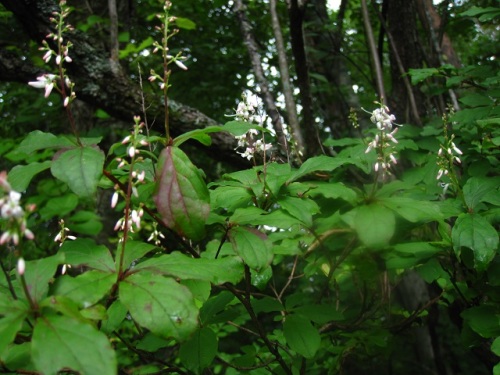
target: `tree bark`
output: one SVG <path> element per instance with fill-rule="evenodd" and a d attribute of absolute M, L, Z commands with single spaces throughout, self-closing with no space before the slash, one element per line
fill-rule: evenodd
<path fill-rule="evenodd" d="M 269 6 L 271 15 L 273 32 L 275 37 L 280 71 L 280 75 L 287 113 L 288 120 L 296 146 L 299 151 L 300 152 L 304 150 L 304 142 L 298 119 L 297 111 L 291 83 L 288 65 L 288 60 L 286 54 L 281 27 L 277 11 L 277 7 L 276 0 L 270 0 Z"/>
<path fill-rule="evenodd" d="M 67 38 L 73 45 L 69 53 L 73 62 L 67 65 L 68 74 L 75 83 L 76 94 L 79 99 L 104 110 L 112 116 L 129 124 L 133 124 L 133 116 L 140 114 L 142 106 L 141 102 L 143 94 L 138 83 L 130 78 L 119 64 L 114 70 L 110 62 L 109 53 L 101 48 L 99 43 L 80 31 L 75 31 L 67 34 Z M 0 0 L 7 10 L 11 11 L 19 21 L 27 35 L 39 44 L 52 30 L 52 24 L 48 21 L 54 11 L 60 11 L 56 0 Z M 0 79 L 4 81 L 27 83 L 34 80 L 44 71 L 23 58 L 20 54 L 3 49 L 0 53 Z M 214 120 L 193 108 L 174 101 L 169 100 L 171 130 L 174 136 L 196 129 L 217 124 Z M 215 159 L 239 167 L 250 165 L 233 150 L 236 145 L 235 138 L 226 133 L 212 133 L 212 145 L 209 149 L 203 146 L 202 150 Z M 146 115 L 151 119 L 155 119 L 155 123 L 162 124 L 164 117 L 163 104 L 160 96 L 150 96 L 145 98 L 148 110 Z"/>
<path fill-rule="evenodd" d="M 319 88 L 315 94 L 315 103 L 320 112 L 323 119 L 324 127 L 328 127 L 336 138 L 354 134 L 349 117 L 350 108 L 360 108 L 359 99 L 352 89 L 353 85 L 346 64 L 347 59 L 342 52 L 343 26 L 347 0 L 341 2 L 337 15 L 335 29 L 332 30 L 330 17 L 328 13 L 325 0 L 311 0 L 305 11 L 305 41 L 307 48 L 310 73 L 318 74 L 325 78 L 327 82 L 316 82 Z"/>
<path fill-rule="evenodd" d="M 400 62 L 399 67 L 396 56 L 392 50 L 390 50 L 391 73 L 392 88 L 387 103 L 400 122 L 418 123 L 418 120 L 412 114 L 410 109 L 408 92 L 401 74 L 401 65 L 405 72 L 412 68 L 422 68 L 423 58 L 422 50 L 417 30 L 415 0 L 389 0 L 387 15 L 387 30 L 392 36 L 392 43 L 396 48 Z M 414 87 L 412 91 L 415 101 L 415 105 L 419 112 L 419 116 L 422 117 L 427 113 L 423 94 L 419 89 Z"/>
<path fill-rule="evenodd" d="M 297 84 L 300 91 L 300 103 L 302 106 L 302 121 L 301 126 L 304 135 L 305 147 L 310 156 L 318 153 L 322 149 L 314 119 L 312 99 L 308 64 L 305 49 L 303 30 L 304 14 L 304 10 L 299 4 L 298 0 L 287 0 L 290 26 L 290 31 L 292 50 L 297 78 Z"/>
<path fill-rule="evenodd" d="M 373 31 L 370 20 L 366 0 L 361 0 L 361 8 L 365 30 L 368 47 L 370 51 L 374 77 L 376 85 L 377 93 L 379 97 L 379 100 L 383 101 L 386 99 L 381 62 L 378 54 L 374 36 Z"/>

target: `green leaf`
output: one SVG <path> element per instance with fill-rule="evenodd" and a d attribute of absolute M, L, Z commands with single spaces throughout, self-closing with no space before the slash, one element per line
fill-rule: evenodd
<path fill-rule="evenodd" d="M 170 342 L 169 340 L 166 340 L 155 335 L 150 332 L 148 332 L 141 341 L 137 344 L 136 349 L 143 350 L 147 352 L 153 353 L 157 351 L 162 348 L 169 346 Z M 157 374 L 157 371 L 153 372 Z"/>
<path fill-rule="evenodd" d="M 221 209 L 227 212 L 234 212 L 236 208 L 243 207 L 247 207 L 252 200 L 253 195 L 246 189 L 242 187 L 220 186 L 214 190 L 210 190 L 210 199 L 213 210 Z"/>
<path fill-rule="evenodd" d="M 433 76 L 439 74 L 439 70 L 435 68 L 426 68 L 422 69 L 409 69 L 409 72 L 408 72 L 411 77 L 411 81 L 412 85 L 415 85 L 427 79 L 428 78 Z"/>
<path fill-rule="evenodd" d="M 500 337 L 497 337 L 493 342 L 491 346 L 491 351 L 498 356 L 500 356 Z"/>
<path fill-rule="evenodd" d="M 106 309 L 103 305 L 99 304 L 97 304 L 80 310 L 80 314 L 85 318 L 89 320 L 101 321 L 107 318 Z"/>
<path fill-rule="evenodd" d="M 59 295 L 64 295 L 70 298 L 84 308 L 94 305 L 106 295 L 111 289 L 116 280 L 116 275 L 95 270 L 89 270 L 75 277 L 65 275 L 57 279 L 54 290 L 54 294 Z"/>
<path fill-rule="evenodd" d="M 117 363 L 114 350 L 113 350 L 107 337 L 89 324 L 63 316 L 45 316 L 37 319 L 32 338 L 32 356 L 36 369 L 47 375 L 56 374 L 65 367 L 85 374 L 117 374 Z"/>
<path fill-rule="evenodd" d="M 61 253 L 65 254 L 65 262 L 74 266 L 79 266 L 81 265 L 106 272 L 111 273 L 115 272 L 115 264 L 110 252 L 104 245 L 97 245 L 93 240 L 85 238 L 78 238 L 73 241 L 65 241 L 60 250 Z"/>
<path fill-rule="evenodd" d="M 92 197 L 96 191 L 99 180 L 102 174 L 104 159 L 104 153 L 97 148 L 91 147 L 79 147 L 73 149 L 60 151 L 54 157 L 51 168 L 53 176 L 66 183 L 75 194 L 82 197 Z"/>
<path fill-rule="evenodd" d="M 172 279 L 148 272 L 142 271 L 126 278 L 119 286 L 119 295 L 122 302 L 128 309 L 133 318 L 141 325 L 160 337 L 167 338 L 173 337 L 178 340 L 185 340 L 196 330 L 198 322 L 198 312 L 191 293 L 188 288 L 179 284 Z"/>
<path fill-rule="evenodd" d="M 357 199 L 357 195 L 355 191 L 351 188 L 347 187 L 341 182 L 337 183 L 326 183 L 316 182 L 310 184 L 311 189 L 308 194 L 313 197 L 320 195 L 324 196 L 325 198 L 340 199 L 344 200 L 350 203 L 354 203 Z"/>
<path fill-rule="evenodd" d="M 128 240 L 126 244 L 124 253 L 123 264 L 126 269 L 133 267 L 134 265 L 133 263 L 143 257 L 143 256 L 157 248 L 157 247 L 151 244 L 143 242 L 137 241 L 132 241 Z M 117 266 L 118 268 L 118 261 Z"/>
<path fill-rule="evenodd" d="M 101 330 L 106 333 L 109 334 L 116 330 L 122 322 L 126 317 L 127 313 L 127 309 L 122 303 L 119 299 L 116 299 L 107 310 L 107 319 L 102 321 Z"/>
<path fill-rule="evenodd" d="M 196 28 L 196 24 L 192 20 L 185 18 L 180 17 L 176 17 L 175 20 L 176 25 L 181 29 L 189 30 L 193 30 Z"/>
<path fill-rule="evenodd" d="M 49 283 L 53 278 L 56 272 L 58 266 L 64 262 L 64 256 L 61 254 L 57 254 L 50 257 L 44 258 L 38 260 L 26 262 L 25 276 L 25 281 L 31 297 L 34 301 L 39 302 L 46 296 L 49 288 Z"/>
<path fill-rule="evenodd" d="M 16 150 L 16 151 L 21 153 L 30 154 L 36 151 L 48 148 L 69 148 L 74 147 L 77 145 L 65 137 L 58 137 L 51 133 L 47 133 L 37 130 L 28 134 L 21 143 Z"/>
<path fill-rule="evenodd" d="M 172 252 L 174 253 L 161 255 L 144 261 L 136 265 L 134 270 L 148 270 L 184 279 L 204 280 L 219 285 L 227 282 L 237 284 L 241 279 L 243 275 L 243 265 L 238 257 L 233 256 L 216 259 L 199 258 L 195 259 L 187 256 L 179 252 Z"/>
<path fill-rule="evenodd" d="M 317 329 L 313 326 L 309 320 L 299 315 L 288 315 L 283 324 L 283 332 L 288 345 L 293 350 L 306 358 L 313 358 L 320 346 L 321 342 L 321 338 Z"/>
<path fill-rule="evenodd" d="M 182 279 L 180 282 L 182 285 L 187 286 L 196 300 L 203 303 L 209 299 L 212 287 L 211 282 L 203 280 L 187 279 Z"/>
<path fill-rule="evenodd" d="M 40 162 L 34 162 L 24 166 L 18 165 L 11 169 L 8 175 L 8 180 L 13 190 L 23 192 L 21 191 L 25 191 L 33 177 L 37 174 L 51 167 L 51 161 Z"/>
<path fill-rule="evenodd" d="M 188 140 L 193 139 L 198 141 L 204 145 L 208 147 L 211 143 L 211 137 L 207 134 L 215 132 L 220 132 L 223 128 L 219 126 L 210 126 L 202 129 L 197 129 L 184 133 L 173 140 L 173 145 L 177 147 Z"/>
<path fill-rule="evenodd" d="M 181 362 L 190 370 L 196 373 L 200 373 L 211 364 L 217 353 L 218 349 L 218 339 L 214 332 L 208 327 L 203 327 L 195 332 L 191 338 L 180 346 L 179 355 Z"/>
<path fill-rule="evenodd" d="M 472 93 L 460 98 L 459 101 L 467 106 L 471 107 L 488 106 L 492 105 L 494 103 L 493 102 L 488 96 L 477 93 Z"/>
<path fill-rule="evenodd" d="M 463 187 L 463 192 L 465 201 L 470 211 L 475 211 L 479 203 L 485 200 L 486 197 L 492 192 L 499 189 L 498 188 L 500 185 L 500 178 L 474 177 L 470 177 L 467 181 Z"/>
<path fill-rule="evenodd" d="M 3 354 L 1 354 L 1 360 L 5 367 L 11 370 L 23 369 L 29 369 L 34 370 L 34 366 L 32 362 L 31 349 L 31 342 L 28 342 L 17 345 L 11 345 L 7 347 Z"/>
<path fill-rule="evenodd" d="M 291 175 L 286 183 L 290 183 L 308 174 L 319 171 L 331 171 L 347 163 L 351 163 L 348 159 L 340 157 L 331 157 L 323 155 L 307 159 L 300 167 L 300 168 Z"/>
<path fill-rule="evenodd" d="M 278 203 L 287 213 L 301 221 L 304 225 L 308 227 L 312 227 L 312 216 L 320 211 L 318 206 L 316 202 L 312 200 L 307 198 L 303 198 L 293 197 L 286 196 L 278 200 L 277 204 Z"/>
<path fill-rule="evenodd" d="M 325 324 L 331 321 L 339 321 L 344 320 L 344 316 L 342 312 L 337 309 L 334 304 L 309 304 L 299 307 L 293 308 L 293 312 L 300 315 L 305 317 L 318 324 Z"/>
<path fill-rule="evenodd" d="M 221 131 L 226 131 L 230 133 L 235 136 L 242 136 L 246 134 L 251 130 L 254 129 L 259 130 L 263 132 L 267 132 L 269 131 L 261 126 L 260 126 L 246 122 L 240 121 L 229 121 L 222 127 Z"/>
<path fill-rule="evenodd" d="M 397 214 L 407 220 L 414 223 L 419 222 L 437 221 L 441 219 L 442 215 L 438 205 L 429 201 L 410 199 L 412 198 L 394 197 L 388 198 L 380 198 L 379 201 L 386 207 L 391 209 Z"/>
<path fill-rule="evenodd" d="M 461 315 L 465 322 L 477 333 L 484 338 L 491 338 L 500 335 L 500 322 L 499 315 L 495 307 L 487 305 L 482 306 L 472 307 L 462 312 Z"/>
<path fill-rule="evenodd" d="M 78 196 L 72 193 L 68 193 L 58 197 L 52 197 L 47 201 L 46 205 L 42 207 L 39 211 L 40 215 L 43 220 L 48 220 L 54 217 L 62 217 L 74 210 L 78 205 L 79 201 Z"/>
<path fill-rule="evenodd" d="M 77 233 L 83 234 L 91 236 L 97 236 L 101 231 L 103 227 L 103 223 L 101 222 L 101 218 L 96 212 L 83 210 L 80 209 L 68 218 L 66 222 L 68 228 Z"/>
<path fill-rule="evenodd" d="M 460 257 L 461 247 L 465 247 L 469 248 L 473 251 L 475 267 L 479 271 L 484 271 L 495 255 L 499 244 L 499 237 L 498 233 L 486 219 L 476 214 L 461 214 L 457 219 L 452 230 L 452 236 L 453 246 L 456 254 Z"/>
<path fill-rule="evenodd" d="M 233 215 L 230 218 L 230 222 L 234 224 L 244 225 L 247 224 L 258 224 L 262 219 L 262 217 L 267 215 L 267 212 L 257 207 L 253 206 L 243 208 L 239 208 L 235 210 Z"/>
<path fill-rule="evenodd" d="M 205 223 L 210 211 L 209 194 L 208 190 L 199 170 L 193 165 L 185 153 L 177 147 L 168 146 L 161 153 L 158 164 L 158 173 L 156 192 L 154 198 L 157 208 L 165 224 L 176 232 L 193 240 L 198 240 L 204 237 L 205 231 Z"/>
<path fill-rule="evenodd" d="M 354 227 L 361 241 L 368 247 L 382 247 L 388 244 L 395 232 L 395 217 L 393 211 L 381 205 L 375 203 L 368 205 L 362 206 L 356 209 L 354 220 Z"/>
<path fill-rule="evenodd" d="M 227 291 L 223 291 L 218 294 L 212 297 L 206 302 L 203 305 L 200 311 L 200 320 L 204 325 L 214 323 L 221 312 L 223 312 L 226 308 L 235 298 L 233 294 Z"/>
<path fill-rule="evenodd" d="M 13 342 L 18 332 L 21 330 L 24 320 L 28 314 L 27 308 L 23 303 L 19 301 L 15 301 L 14 305 L 11 310 L 9 314 L 2 318 L 0 318 L 0 356 L 2 355 L 7 346 Z"/>
<path fill-rule="evenodd" d="M 402 243 L 394 245 L 394 250 L 400 253 L 408 256 L 412 256 L 418 258 L 422 258 L 429 257 L 439 252 L 441 250 L 437 247 L 432 245 L 427 242 L 412 242 L 410 243 Z"/>
<path fill-rule="evenodd" d="M 229 232 L 229 238 L 235 251 L 249 267 L 258 271 L 267 267 L 272 262 L 272 253 L 268 244 L 266 235 L 256 229 L 247 227 L 234 227 Z"/>

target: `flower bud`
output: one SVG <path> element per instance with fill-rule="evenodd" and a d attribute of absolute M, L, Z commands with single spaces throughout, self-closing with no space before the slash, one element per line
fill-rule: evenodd
<path fill-rule="evenodd" d="M 21 256 L 18 260 L 17 265 L 17 271 L 20 276 L 24 275 L 25 271 L 25 267 L 26 267 L 24 259 Z"/>

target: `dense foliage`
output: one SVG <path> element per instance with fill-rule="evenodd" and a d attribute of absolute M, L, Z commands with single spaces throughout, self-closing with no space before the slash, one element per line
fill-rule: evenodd
<path fill-rule="evenodd" d="M 76 32 L 101 37 L 109 20 L 98 12 L 89 18 L 61 1 L 50 22 L 52 31 L 37 45 L 21 39 L 41 72 L 27 84 L 3 83 L 0 89 L 2 139 L 0 185 L 0 372 L 15 374 L 79 373 L 84 374 L 269 374 L 500 374 L 500 265 L 498 229 L 500 225 L 500 113 L 498 105 L 500 73 L 494 55 L 484 48 L 483 33 L 494 36 L 500 14 L 496 7 L 467 5 L 449 15 L 459 22 L 472 18 L 480 30 L 474 43 L 457 32 L 457 44 L 472 43 L 472 51 L 462 57 L 466 64 L 412 67 L 406 75 L 422 99 L 422 112 L 406 116 L 423 122 L 400 121 L 389 108 L 399 97 L 376 98 L 372 80 L 361 69 L 349 71 L 348 77 L 356 82 L 356 94 L 344 81 L 333 91 L 327 72 L 311 71 L 313 106 L 320 114 L 315 121 L 319 151 L 301 147 L 285 126 L 286 146 L 282 142 L 264 103 L 251 92 L 259 92 L 243 44 L 230 36 L 239 26 L 228 3 L 213 0 L 208 17 L 202 18 L 194 2 L 139 1 L 129 30 L 120 34 L 119 64 L 128 67 L 131 76 L 141 82 L 143 104 L 125 127 L 103 108 L 91 107 L 93 126 L 85 128 L 86 113 L 80 113 L 78 78 L 72 78 L 70 66 L 77 63 L 70 37 Z M 277 64 L 265 2 L 255 1 L 246 10 L 256 28 L 257 39 L 266 41 L 265 65 L 271 72 Z M 181 133 L 171 125 L 182 113 L 172 98 L 191 103 L 221 122 Z M 199 154 L 221 133 L 230 134 L 236 154 L 249 164 L 233 164 Z M 354 0 L 342 20 L 349 31 L 343 38 L 343 48 L 359 49 L 365 42 L 361 18 L 352 13 L 359 3 Z M 342 106 L 328 114 L 321 100 L 335 100 L 339 95 L 360 106 L 344 113 Z M 279 73 L 269 75 L 270 91 L 280 96 Z M 164 117 L 147 118 L 148 105 L 159 107 Z M 12 26 L 8 10 L 3 9 L 4 35 Z M 283 18 L 287 10 L 281 3 L 277 11 Z M 328 16 L 339 21 L 337 11 Z"/>

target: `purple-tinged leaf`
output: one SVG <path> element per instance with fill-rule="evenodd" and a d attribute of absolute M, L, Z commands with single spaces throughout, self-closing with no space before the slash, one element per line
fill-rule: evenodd
<path fill-rule="evenodd" d="M 197 241 L 202 238 L 204 234 L 205 223 L 210 211 L 209 196 L 208 190 L 199 170 L 192 163 L 185 153 L 177 147 L 168 146 L 161 153 L 158 164 L 158 171 L 156 191 L 154 198 L 158 211 L 166 225 L 181 235 Z"/>

